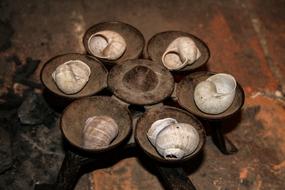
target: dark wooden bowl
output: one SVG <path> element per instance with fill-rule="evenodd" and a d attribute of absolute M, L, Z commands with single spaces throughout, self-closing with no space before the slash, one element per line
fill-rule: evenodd
<path fill-rule="evenodd" d="M 176 94 L 178 101 L 179 104 L 184 108 L 193 114 L 204 119 L 213 120 L 223 119 L 231 116 L 235 113 L 240 110 L 244 103 L 244 92 L 241 86 L 237 83 L 236 94 L 233 102 L 229 108 L 225 111 L 223 113 L 217 114 L 208 114 L 201 111 L 196 105 L 194 99 L 194 90 L 196 85 L 200 82 L 205 80 L 212 75 L 216 74 L 215 73 L 209 72 L 196 72 L 190 74 L 180 81 L 177 86 L 176 90 Z"/>
<path fill-rule="evenodd" d="M 196 117 L 189 113 L 183 110 L 177 108 L 166 106 L 162 106 L 164 107 L 150 109 L 150 110 L 144 113 L 142 117 L 138 120 L 135 131 L 135 139 L 138 145 L 142 148 L 144 152 L 152 158 L 158 161 L 164 162 L 165 163 L 177 163 L 184 162 L 192 158 L 199 153 L 205 143 L 206 136 L 205 133 L 204 129 L 201 123 Z M 165 159 L 160 155 L 158 153 L 155 148 L 150 142 L 147 137 L 147 133 L 153 122 L 154 122 L 160 119 L 167 118 L 169 117 L 175 119 L 179 122 L 191 124 L 192 126 L 196 128 L 199 134 L 200 140 L 199 144 L 195 151 L 189 155 L 179 160 L 169 160 Z"/>
<path fill-rule="evenodd" d="M 130 114 L 127 108 L 119 103 L 119 102 L 110 97 L 94 96 L 77 100 L 71 103 L 64 111 L 60 121 L 60 127 L 63 134 L 66 139 L 74 146 L 78 148 L 89 152 L 96 153 L 105 152 L 113 149 L 120 145 L 129 135 L 132 129 L 132 122 Z M 82 130 L 85 124 L 86 119 L 93 116 L 99 116 L 101 115 L 105 115 L 110 117 L 114 119 L 118 125 L 119 129 L 118 136 L 113 140 L 109 146 L 98 149 L 87 149 L 82 146 Z"/>
<path fill-rule="evenodd" d="M 57 56 L 49 60 L 43 67 L 41 71 L 41 80 L 43 84 L 49 91 L 58 96 L 70 99 L 75 99 L 93 95 L 98 92 L 100 91 L 107 86 L 107 76 L 108 72 L 101 62 L 97 60 L 90 56 L 81 54 L 71 53 L 73 54 L 66 54 Z M 77 93 L 68 95 L 68 94 L 63 93 L 56 85 L 52 77 L 52 73 L 55 71 L 58 66 L 70 60 L 80 60 L 85 63 L 89 66 L 91 70 L 91 74 L 89 80 L 82 90 Z"/>
<path fill-rule="evenodd" d="M 172 76 L 170 72 L 165 68 L 160 65 L 153 62 L 153 61 L 142 59 L 137 59 L 133 60 L 129 60 L 120 65 L 116 65 L 116 66 L 112 68 L 108 76 L 108 86 L 114 94 L 116 96 L 120 99 L 126 102 L 131 104 L 142 105 L 149 105 L 161 102 L 172 94 L 174 86 L 174 81 Z"/>
<path fill-rule="evenodd" d="M 165 51 L 170 43 L 177 38 L 182 36 L 189 37 L 193 40 L 200 51 L 201 53 L 201 57 L 192 64 L 186 66 L 179 70 L 174 70 L 170 72 L 188 71 L 193 70 L 199 67 L 200 67 L 206 63 L 210 57 L 210 52 L 207 46 L 202 40 L 195 36 L 191 34 L 185 32 L 177 31 L 166 31 L 164 32 L 158 33 L 153 36 L 148 42 L 147 47 L 147 53 L 150 59 L 162 65 L 163 65 L 162 60 L 162 56 Z"/>
<path fill-rule="evenodd" d="M 83 38 L 83 43 L 86 50 L 90 55 L 96 56 L 92 54 L 88 47 L 88 41 L 91 36 L 96 33 L 103 30 L 111 30 L 116 32 L 120 34 L 125 40 L 127 45 L 126 50 L 122 56 L 119 59 L 115 60 L 108 60 L 100 58 L 97 58 L 103 62 L 105 62 L 113 64 L 119 64 L 129 59 L 135 59 L 139 57 L 142 53 L 145 43 L 144 37 L 140 31 L 134 27 L 128 24 L 121 22 L 115 21 L 113 22 L 104 22 L 96 24 L 88 29 L 85 34 Z"/>

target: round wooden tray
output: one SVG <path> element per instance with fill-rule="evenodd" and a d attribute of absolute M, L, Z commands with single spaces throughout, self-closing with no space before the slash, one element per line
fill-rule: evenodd
<path fill-rule="evenodd" d="M 236 94 L 234 100 L 232 104 L 225 112 L 218 114 L 208 114 L 203 112 L 196 106 L 193 95 L 194 93 L 195 86 L 200 82 L 205 80 L 212 75 L 216 73 L 203 71 L 204 72 L 198 72 L 192 73 L 187 76 L 180 81 L 177 86 L 176 91 L 176 98 L 178 99 L 178 103 L 184 108 L 193 114 L 204 119 L 212 120 L 223 119 L 229 117 L 235 113 L 240 110 L 244 103 L 244 92 L 241 86 L 237 83 Z"/>
<path fill-rule="evenodd" d="M 152 158 L 159 161 L 166 163 L 178 163 L 186 161 L 192 158 L 199 153 L 205 143 L 206 135 L 203 127 L 201 123 L 196 117 L 189 113 L 183 110 L 177 108 L 166 106 L 162 106 L 164 107 L 150 109 L 150 110 L 144 113 L 142 117 L 140 117 L 137 123 L 135 131 L 135 139 L 138 145 L 142 148 L 144 152 Z M 157 120 L 165 118 L 170 118 L 168 117 L 176 119 L 179 122 L 186 123 L 190 124 L 197 129 L 198 133 L 199 133 L 200 141 L 198 146 L 194 152 L 187 156 L 186 156 L 180 160 L 169 160 L 165 159 L 160 155 L 157 152 L 155 148 L 150 142 L 147 137 L 147 133 L 153 122 L 157 121 Z"/>
<path fill-rule="evenodd" d="M 165 68 L 160 65 L 153 62 L 153 61 L 142 59 L 136 59 L 134 60 L 129 60 L 120 65 L 116 65 L 116 66 L 112 68 L 108 76 L 108 86 L 114 94 L 116 96 L 120 99 L 126 102 L 131 104 L 142 105 L 149 105 L 158 103 L 162 101 L 166 98 L 170 96 L 173 90 L 174 86 L 174 81 L 172 76 L 170 72 Z"/>
<path fill-rule="evenodd" d="M 184 36 L 189 37 L 194 41 L 201 53 L 201 57 L 192 64 L 188 65 L 183 68 L 179 70 L 173 70 L 173 72 L 186 71 L 194 70 L 195 69 L 202 66 L 203 65 L 207 62 L 210 57 L 210 52 L 207 46 L 202 40 L 191 34 L 185 32 L 177 31 L 166 31 L 164 32 L 158 33 L 153 36 L 148 42 L 147 47 L 147 53 L 150 59 L 162 65 L 163 65 L 162 60 L 162 56 L 165 51 L 170 43 L 177 38 L 180 37 Z"/>
<path fill-rule="evenodd" d="M 96 33 L 103 30 L 111 30 L 116 32 L 120 34 L 125 39 L 127 46 L 126 50 L 122 56 L 119 59 L 115 60 L 108 60 L 100 58 L 97 59 L 101 60 L 101 61 L 115 64 L 119 64 L 129 59 L 135 59 L 139 57 L 142 54 L 145 43 L 144 37 L 140 31 L 134 27 L 128 24 L 121 22 L 116 21 L 112 22 L 104 22 L 96 24 L 88 29 L 85 34 L 83 38 L 83 43 L 86 50 L 89 54 L 94 56 L 91 52 L 88 47 L 88 41 L 91 36 Z"/>
<path fill-rule="evenodd" d="M 122 144 L 124 140 L 128 138 L 132 130 L 132 120 L 129 112 L 127 108 L 123 105 L 122 105 L 117 101 L 110 97 L 98 96 L 89 97 L 77 100 L 71 103 L 64 111 L 60 121 L 60 126 L 62 133 L 67 140 L 73 145 L 78 148 L 89 152 L 96 153 L 105 152 L 113 149 Z M 118 125 L 119 129 L 118 136 L 113 140 L 109 146 L 99 149 L 87 149 L 81 146 L 82 130 L 85 125 L 86 119 L 93 116 L 99 116 L 101 115 L 105 115 L 110 117 L 114 119 Z"/>
<path fill-rule="evenodd" d="M 74 54 L 66 54 L 57 56 L 49 60 L 43 67 L 41 71 L 41 80 L 45 87 L 51 92 L 61 97 L 69 98 L 73 99 L 80 98 L 93 95 L 98 92 L 100 91 L 107 86 L 107 75 L 108 73 L 106 69 L 103 65 L 102 63 L 90 56 L 86 55 L 73 53 Z M 85 63 L 89 66 L 91 70 L 91 74 L 89 80 L 82 90 L 77 93 L 73 94 L 66 94 L 61 91 L 56 85 L 52 77 L 52 73 L 55 71 L 58 66 L 70 60 L 79 60 Z"/>

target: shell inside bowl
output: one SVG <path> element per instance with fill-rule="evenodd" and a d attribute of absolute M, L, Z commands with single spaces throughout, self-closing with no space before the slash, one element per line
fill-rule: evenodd
<path fill-rule="evenodd" d="M 180 105 L 188 111 L 193 114 L 201 118 L 211 120 L 217 120 L 226 118 L 231 116 L 240 110 L 244 103 L 244 92 L 242 88 L 239 84 L 237 81 L 237 83 L 235 96 L 231 105 L 223 112 L 219 114 L 208 114 L 200 110 L 197 106 L 194 100 L 194 90 L 196 86 L 197 85 L 202 81 L 204 81 L 211 76 L 215 74 L 215 73 L 203 71 L 204 72 L 198 72 L 192 73 L 181 80 L 178 84 L 176 90 L 176 94 L 178 101 L 179 105 Z"/>
<path fill-rule="evenodd" d="M 183 110 L 176 108 L 167 106 L 163 106 L 163 107 L 151 109 L 144 113 L 142 117 L 138 121 L 136 126 L 135 135 L 135 139 L 138 145 L 142 148 L 144 152 L 152 158 L 159 161 L 167 163 L 178 163 L 186 161 L 194 157 L 201 151 L 203 146 L 205 142 L 206 137 L 203 125 L 201 123 L 196 117 L 189 113 Z M 157 152 L 156 148 L 152 145 L 147 136 L 147 132 L 148 132 L 152 124 L 156 121 L 165 118 L 172 118 L 182 123 L 187 123 L 193 126 L 197 131 L 199 135 L 199 143 L 193 152 L 179 160 L 175 159 L 166 159 Z"/>
<path fill-rule="evenodd" d="M 131 118 L 128 109 L 117 101 L 110 97 L 96 96 L 80 99 L 73 102 L 64 110 L 61 120 L 60 126 L 64 136 L 70 143 L 80 149 L 92 152 L 103 152 L 114 148 L 120 145 L 127 138 L 131 131 Z M 88 118 L 94 117 L 95 116 L 107 116 L 115 121 L 118 127 L 118 133 L 116 137 L 108 146 L 103 146 L 100 148 L 87 148 L 82 146 L 82 142 L 83 130 L 85 125 Z"/>
<path fill-rule="evenodd" d="M 83 43 L 85 48 L 88 53 L 94 56 L 94 52 L 90 48 L 90 40 L 96 33 L 104 31 L 110 31 L 115 32 L 121 36 L 124 39 L 126 46 L 121 56 L 117 57 L 113 60 L 107 59 L 101 56 L 97 56 L 97 58 L 105 63 L 118 64 L 119 64 L 129 59 L 136 59 L 142 54 L 145 43 L 144 37 L 140 31 L 134 27 L 128 24 L 121 22 L 115 21 L 113 22 L 104 22 L 96 24 L 88 29 L 85 33 L 84 37 L 83 38 Z M 120 43 L 121 45 L 125 43 Z"/>
<path fill-rule="evenodd" d="M 81 54 L 71 53 L 73 54 L 66 54 L 57 56 L 53 58 L 46 62 L 41 71 L 41 80 L 43 84 L 49 92 L 63 98 L 71 99 L 75 99 L 93 95 L 100 91 L 107 86 L 107 76 L 108 72 L 102 63 L 90 56 Z M 71 94 L 67 94 L 63 92 L 59 89 L 52 76 L 55 70 L 61 65 L 72 60 L 78 60 L 82 62 L 87 65 L 90 69 L 90 75 L 88 80 L 82 89 L 76 93 Z"/>
<path fill-rule="evenodd" d="M 185 71 L 190 71 L 198 68 L 202 66 L 207 63 L 207 62 L 210 57 L 210 53 L 209 49 L 206 44 L 202 40 L 195 36 L 191 34 L 185 32 L 177 31 L 164 31 L 166 32 L 161 32 L 156 34 L 148 41 L 147 48 L 147 53 L 149 58 L 159 64 L 163 65 L 162 58 L 168 47 L 174 40 L 180 37 L 188 37 L 192 39 L 195 43 L 201 54 L 197 60 L 196 60 L 191 64 L 189 64 L 182 68 L 177 70 L 172 70 L 176 72 Z"/>

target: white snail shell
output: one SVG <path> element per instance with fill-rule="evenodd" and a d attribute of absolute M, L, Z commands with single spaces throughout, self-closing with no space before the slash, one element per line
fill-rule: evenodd
<path fill-rule="evenodd" d="M 178 160 L 194 152 L 198 146 L 200 140 L 198 131 L 191 125 L 186 123 L 178 123 L 175 119 L 169 118 L 164 118 L 166 119 L 159 120 L 153 123 L 147 134 L 148 137 L 153 146 L 155 147 L 159 154 L 163 156 L 165 159 L 172 160 Z"/>
<path fill-rule="evenodd" d="M 83 129 L 82 144 L 84 148 L 91 149 L 96 149 L 108 146 L 118 134 L 119 129 L 117 123 L 111 117 L 107 116 L 95 116 L 88 118 L 85 123 L 85 125 Z"/>
<path fill-rule="evenodd" d="M 189 37 L 179 37 L 175 39 L 175 40 L 171 42 L 162 56 L 162 62 L 164 66 L 170 70 L 178 70 L 182 68 L 195 62 L 201 55 L 200 51 L 193 40 Z"/>
<path fill-rule="evenodd" d="M 221 113 L 225 111 L 229 108 L 233 101 L 235 96 L 236 90 L 236 82 L 235 78 L 231 75 L 223 73 L 218 73 L 220 74 L 216 74 L 201 82 L 195 87 L 194 92 L 194 100 L 198 108 L 202 111 L 209 114 L 217 114 Z"/>
<path fill-rule="evenodd" d="M 78 92 L 85 86 L 89 79 L 91 72 L 90 67 L 85 63 L 79 60 L 70 60 L 58 66 L 54 72 L 52 73 L 52 77 L 55 82 L 57 86 L 63 93 L 68 94 L 74 94 Z"/>
<path fill-rule="evenodd" d="M 121 57 L 122 56 L 126 49 L 126 42 L 124 38 L 118 33 L 113 31 L 105 30 L 96 33 L 92 35 L 91 36 L 88 40 L 88 47 L 92 54 L 97 57 L 106 59 L 111 60 L 115 60 Z"/>
<path fill-rule="evenodd" d="M 149 129 L 147 134 L 148 138 L 153 145 L 155 144 L 157 135 L 158 135 L 158 133 L 166 127 L 172 124 L 178 123 L 175 119 L 171 118 L 166 118 L 162 119 L 155 121 L 152 125 L 150 129 Z"/>

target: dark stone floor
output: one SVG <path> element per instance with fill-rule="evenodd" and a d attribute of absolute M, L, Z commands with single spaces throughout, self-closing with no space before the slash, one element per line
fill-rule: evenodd
<path fill-rule="evenodd" d="M 112 20 L 119 20 L 135 26 L 143 33 L 146 40 L 156 33 L 167 30 L 182 30 L 196 35 L 207 43 L 211 52 L 211 57 L 207 66 L 210 71 L 225 72 L 233 74 L 244 88 L 246 95 L 246 101 L 241 114 L 224 122 L 224 130 L 240 150 L 237 154 L 229 156 L 222 155 L 208 138 L 200 161 L 190 162 L 186 171 L 197 189 L 218 190 L 246 189 L 267 190 L 283 190 L 285 186 L 285 127 L 285 104 L 284 100 L 285 86 L 285 34 L 285 0 L 272 1 L 254 0 L 247 1 L 233 0 L 229 1 L 217 0 L 188 1 L 184 0 L 172 1 L 132 1 L 128 0 L 124 1 L 115 0 L 99 1 L 84 0 L 78 1 L 39 1 L 1 0 L 0 5 L 0 189 L 10 190 L 32 189 L 35 183 L 54 181 L 64 155 L 64 148 L 61 135 L 56 121 L 60 115 L 49 107 L 42 95 L 42 86 L 39 79 L 40 71 L 44 63 L 52 57 L 60 54 L 72 52 L 85 53 L 82 43 L 82 36 L 89 27 L 98 22 Z M 96 171 L 84 176 L 76 189 L 111 190 L 123 190 L 163 189 L 155 175 L 135 158 L 129 158 L 118 163 L 110 168 Z"/>

